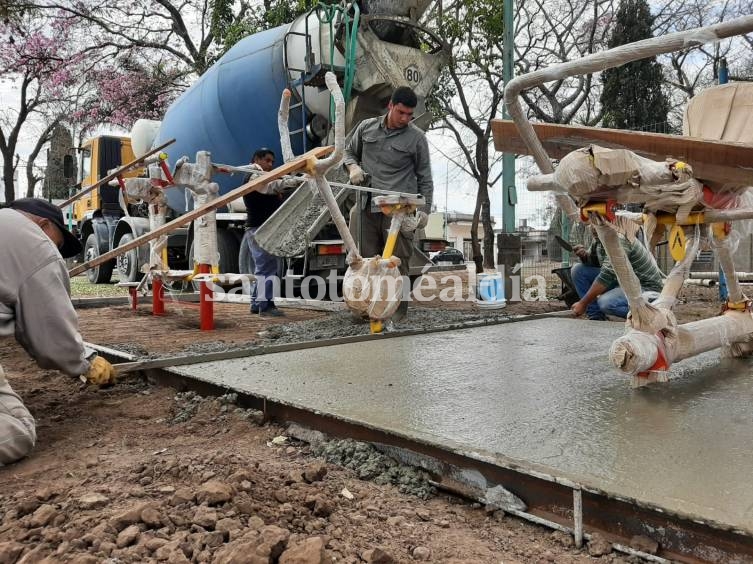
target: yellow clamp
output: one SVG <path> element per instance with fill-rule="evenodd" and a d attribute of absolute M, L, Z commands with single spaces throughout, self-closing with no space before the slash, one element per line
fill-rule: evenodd
<path fill-rule="evenodd" d="M 595 213 L 613 222 L 615 218 L 615 207 L 616 203 L 611 200 L 606 202 L 598 202 L 586 204 L 580 208 L 581 219 L 585 222 L 589 222 L 589 213 Z"/>
<path fill-rule="evenodd" d="M 306 163 L 304 169 L 308 174 L 313 175 L 316 173 L 316 168 L 319 161 L 316 157 L 310 157 L 304 162 Z"/>
<path fill-rule="evenodd" d="M 731 229 L 731 225 L 728 223 L 722 222 L 718 222 L 711 225 L 714 238 L 719 241 L 726 239 Z"/>
<path fill-rule="evenodd" d="M 199 267 L 198 263 L 194 263 L 193 270 L 193 272 L 185 278 L 186 283 L 187 282 L 191 282 L 194 278 L 199 272 Z"/>
<path fill-rule="evenodd" d="M 391 215 L 396 212 L 403 210 L 407 213 L 411 213 L 415 211 L 417 206 L 413 204 L 384 204 L 380 205 L 380 211 L 385 215 Z"/>
<path fill-rule="evenodd" d="M 219 265 L 212 265 L 210 270 L 212 274 L 219 275 L 220 273 Z M 217 283 L 219 282 L 219 278 L 215 277 L 212 280 L 213 283 Z"/>
<path fill-rule="evenodd" d="M 703 224 L 705 217 L 703 212 L 693 212 L 688 215 L 686 220 L 680 223 L 677 222 L 677 218 L 674 214 L 662 213 L 656 215 L 657 224 L 662 225 L 672 225 L 676 224 L 683 225 L 694 225 Z M 644 223 L 648 216 L 644 213 Z"/>
<path fill-rule="evenodd" d="M 679 162 L 674 163 L 673 168 L 674 170 L 679 171 L 683 171 L 687 168 L 687 163 L 681 161 L 677 161 Z"/>
<path fill-rule="evenodd" d="M 749 303 L 748 301 L 734 302 L 727 301 L 725 304 L 725 310 L 745 311 L 748 309 Z"/>
<path fill-rule="evenodd" d="M 168 158 L 168 154 L 164 152 L 160 152 L 162 153 L 159 153 L 158 158 L 163 161 L 167 160 Z"/>

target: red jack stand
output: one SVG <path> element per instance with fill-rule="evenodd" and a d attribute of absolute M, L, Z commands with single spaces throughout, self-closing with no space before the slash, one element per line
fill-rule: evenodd
<path fill-rule="evenodd" d="M 159 278 L 153 278 L 152 285 L 153 301 L 152 308 L 154 316 L 162 316 L 165 314 L 164 293 L 163 281 Z"/>
<path fill-rule="evenodd" d="M 200 330 L 205 331 L 210 331 L 214 329 L 213 312 L 213 292 L 210 287 L 208 282 L 204 281 L 200 283 Z M 199 264 L 199 274 L 207 274 L 211 272 L 211 265 Z"/>
<path fill-rule="evenodd" d="M 137 288 L 136 286 L 132 286 L 128 288 L 131 300 L 131 308 L 134 312 L 135 311 L 137 310 L 138 302 L 138 295 Z"/>

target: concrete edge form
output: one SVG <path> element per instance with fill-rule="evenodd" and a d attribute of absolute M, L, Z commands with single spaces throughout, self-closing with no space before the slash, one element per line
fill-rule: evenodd
<path fill-rule="evenodd" d="M 753 561 L 753 533 L 691 515 L 673 513 L 658 506 L 619 496 L 565 478 L 554 476 L 531 465 L 476 451 L 470 452 L 457 445 L 434 444 L 288 403 L 239 391 L 238 403 L 243 407 L 256 409 L 263 412 L 266 419 L 282 423 L 292 423 L 338 438 L 349 438 L 371 443 L 381 450 L 409 464 L 422 467 L 435 477 L 439 488 L 470 499 L 483 500 L 488 489 L 501 486 L 525 501 L 528 510 L 506 509 L 508 513 L 533 522 L 572 534 L 581 526 L 584 538 L 589 539 L 591 532 L 600 532 L 620 551 L 660 562 L 670 559 L 686 562 L 716 562 L 727 563 Z M 142 374 L 150 381 L 182 391 L 191 390 L 204 395 L 223 395 L 229 390 L 210 382 L 184 376 L 161 367 L 143 370 Z M 636 536 L 648 537 L 658 542 L 661 549 L 656 557 L 629 548 L 630 540 Z M 107 356 L 130 361 L 134 357 L 109 348 L 97 347 Z M 575 492 L 579 492 L 582 508 L 582 522 L 576 520 Z M 252 351 L 252 355 L 277 352 L 269 349 Z M 281 345 L 288 350 L 301 344 Z"/>

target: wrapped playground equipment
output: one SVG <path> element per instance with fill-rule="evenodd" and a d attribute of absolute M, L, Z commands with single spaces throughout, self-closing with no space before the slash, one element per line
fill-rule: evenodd
<path fill-rule="evenodd" d="M 684 132 L 692 138 L 601 129 L 594 137 L 614 139 L 610 149 L 595 141 L 562 156 L 557 170 L 532 124 L 525 119 L 518 93 L 541 83 L 615 67 L 645 57 L 654 56 L 753 31 L 753 16 L 746 16 L 727 22 L 641 41 L 514 78 L 505 89 L 505 103 L 528 153 L 532 155 L 543 174 L 529 180 L 529 190 L 553 190 L 559 204 L 570 220 L 594 224 L 630 305 L 625 334 L 612 344 L 609 355 L 613 365 L 632 377 L 634 386 L 666 380 L 671 363 L 720 347 L 723 355 L 741 356 L 753 352 L 753 307 L 739 285 L 732 256 L 738 240 L 734 231 L 748 231 L 747 223 L 753 216 L 753 83 L 718 86 L 707 90 L 692 99 L 685 112 Z M 728 283 L 729 297 L 721 316 L 679 325 L 672 311 L 695 254 L 701 246 L 714 249 Z M 635 223 L 644 225 L 647 242 L 653 239 L 654 232 L 673 227 L 669 238 L 683 244 L 673 256 L 677 262 L 670 273 L 658 300 L 648 304 L 619 239 L 629 235 Z M 496 148 L 509 150 L 512 141 L 501 139 L 501 129 L 495 131 Z M 641 213 L 619 210 L 621 204 L 640 204 Z M 676 154 L 676 147 L 685 147 L 684 154 Z M 640 155 L 630 148 L 642 149 Z M 583 133 L 591 128 L 577 128 Z"/>

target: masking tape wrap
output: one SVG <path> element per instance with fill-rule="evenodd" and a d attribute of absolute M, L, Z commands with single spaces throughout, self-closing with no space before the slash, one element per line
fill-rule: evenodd
<path fill-rule="evenodd" d="M 216 199 L 219 192 L 219 185 L 211 181 L 213 171 L 210 152 L 200 150 L 196 155 L 196 163 L 187 162 L 187 158 L 183 157 L 178 161 L 173 175 L 175 184 L 183 186 L 192 194 L 194 209 Z M 194 264 L 205 264 L 215 267 L 219 266 L 219 256 L 217 242 L 216 211 L 214 210 L 194 220 L 193 260 Z"/>
<path fill-rule="evenodd" d="M 609 355 L 610 361 L 615 367 L 628 374 L 633 375 L 646 371 L 655 363 L 658 357 L 659 338 L 654 334 L 633 330 L 630 331 L 613 342 L 610 348 Z"/>
<path fill-rule="evenodd" d="M 740 355 L 747 352 L 744 344 L 750 342 L 750 338 L 753 333 L 753 317 L 749 311 L 731 311 L 727 310 L 723 315 L 680 325 L 677 330 L 678 336 L 678 343 L 672 359 L 676 361 L 722 347 L 722 356 L 728 356 Z"/>
<path fill-rule="evenodd" d="M 743 295 L 734 264 L 733 255 L 739 243 L 739 233 L 733 231 L 725 238 L 720 238 L 714 235 L 711 240 L 711 246 L 715 251 L 719 260 L 720 267 L 724 273 L 727 284 L 729 301 L 734 302 L 740 302 L 746 299 Z"/>
<path fill-rule="evenodd" d="M 163 251 L 167 246 L 168 240 L 168 235 L 164 234 L 150 242 L 150 247 L 149 262 L 148 266 L 149 270 L 163 271 L 167 269 L 167 265 L 164 264 L 162 259 Z M 165 203 L 161 203 L 156 206 L 157 211 L 153 212 L 154 205 L 150 205 L 149 221 L 150 227 L 150 231 L 154 231 L 166 223 L 165 219 L 166 207 Z"/>
<path fill-rule="evenodd" d="M 217 244 L 216 211 L 213 210 L 194 221 L 194 236 L 193 247 L 194 253 L 193 260 L 195 264 L 206 264 L 215 267 L 219 266 L 219 254 Z M 194 203 L 195 207 L 202 206 L 212 199 L 217 197 L 209 194 L 194 194 Z M 214 186 L 218 188 L 215 183 Z"/>
<path fill-rule="evenodd" d="M 383 259 L 378 256 L 361 260 L 359 267 L 354 268 L 352 264 L 346 273 L 343 282 L 343 297 L 350 310 L 366 315 L 371 319 L 380 320 L 385 320 L 390 318 L 398 308 L 403 292 L 403 279 L 400 274 L 399 269 L 400 259 L 396 257 L 389 259 Z"/>
<path fill-rule="evenodd" d="M 692 235 L 687 239 L 684 258 L 675 264 L 664 283 L 660 298 L 654 302 L 654 306 L 667 310 L 672 310 L 677 301 L 677 297 L 690 273 L 691 266 L 696 257 L 701 242 L 700 226 L 696 225 L 685 229 L 686 232 L 692 229 Z"/>
<path fill-rule="evenodd" d="M 623 203 L 643 203 L 648 211 L 665 211 L 686 216 L 695 205 L 703 200 L 702 184 L 691 177 L 687 166 L 679 173 L 673 170 L 673 162 L 657 162 L 640 156 L 630 151 L 621 149 L 607 149 L 593 145 L 572 152 L 564 157 L 551 179 L 547 176 L 541 178 L 541 184 L 552 182 L 566 190 L 577 202 L 583 204 L 592 199 L 613 199 Z"/>

